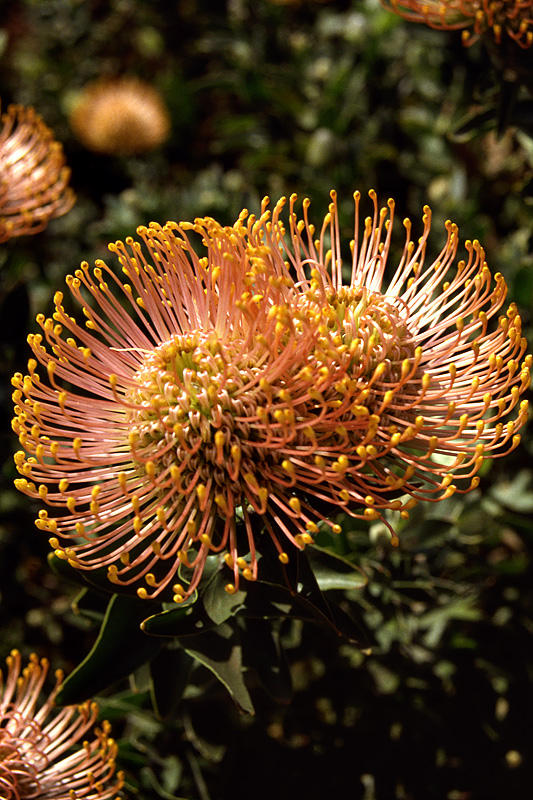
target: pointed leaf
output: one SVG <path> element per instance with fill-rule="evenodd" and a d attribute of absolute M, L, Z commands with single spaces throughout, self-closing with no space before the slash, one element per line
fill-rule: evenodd
<path fill-rule="evenodd" d="M 164 648 L 151 660 L 149 666 L 150 672 L 152 705 L 157 716 L 161 719 L 170 719 L 174 718 L 186 687 L 194 660 L 183 648 Z"/>
<path fill-rule="evenodd" d="M 240 608 L 242 607 L 246 597 L 246 591 L 240 590 L 233 594 L 229 594 L 225 589 L 228 579 L 223 568 L 217 571 L 207 585 L 201 596 L 202 603 L 207 614 L 212 621 L 216 624 L 220 624 L 224 622 Z"/>
<path fill-rule="evenodd" d="M 70 604 L 74 614 L 89 620 L 94 623 L 101 625 L 106 609 L 106 605 L 103 597 L 98 593 L 93 591 L 88 587 L 82 587 Z"/>
<path fill-rule="evenodd" d="M 325 591 L 336 589 L 347 590 L 363 588 L 368 583 L 368 578 L 361 569 L 346 559 L 326 549 L 314 545 L 307 548 L 306 553 L 320 590 Z"/>
<path fill-rule="evenodd" d="M 56 699 L 59 705 L 78 703 L 91 697 L 127 675 L 160 652 L 161 644 L 158 640 L 147 636 L 141 631 L 140 626 L 149 609 L 147 602 L 114 594 L 109 603 L 97 639 L 88 655 L 74 670 L 63 683 Z"/>
<path fill-rule="evenodd" d="M 247 665 L 254 669 L 263 687 L 269 695 L 279 702 L 289 703 L 292 697 L 292 684 L 290 672 L 279 640 L 279 632 L 273 628 L 269 621 L 254 619 L 248 619 L 246 623 L 246 632 L 243 638 L 243 656 Z"/>
<path fill-rule="evenodd" d="M 176 605 L 172 608 L 148 617 L 142 624 L 142 629 L 148 634 L 155 636 L 175 636 L 180 637 L 194 635 L 217 626 L 231 617 L 242 607 L 246 597 L 246 592 L 240 590 L 231 596 L 224 588 L 228 581 L 220 562 L 220 557 L 210 557 L 208 567 L 207 580 L 204 572 L 204 577 L 198 589 L 198 594 L 184 603 Z"/>
<path fill-rule="evenodd" d="M 152 636 L 176 637 L 180 638 L 185 636 L 196 635 L 206 630 L 216 627 L 216 624 L 207 614 L 200 600 L 177 605 L 173 608 L 159 612 L 148 617 L 140 624 L 143 632 Z"/>
<path fill-rule="evenodd" d="M 254 714 L 253 704 L 243 678 L 242 651 L 237 631 L 232 628 L 229 623 L 223 623 L 213 630 L 194 636 L 188 637 L 182 644 L 186 652 L 210 670 L 227 689 L 239 707 L 244 711 L 250 714 Z"/>
<path fill-rule="evenodd" d="M 50 552 L 47 557 L 48 563 L 53 572 L 60 577 L 71 582 L 76 584 L 93 588 L 108 596 L 118 594 L 130 597 L 134 599 L 138 599 L 135 591 L 131 586 L 121 586 L 111 583 L 108 578 L 106 569 L 83 570 L 72 567 L 66 560 L 58 558 L 54 552 Z"/>
<path fill-rule="evenodd" d="M 291 552 L 289 563 L 280 567 L 276 552 L 268 552 L 268 541 L 263 543 L 263 557 L 260 563 L 260 578 L 250 585 L 244 614 L 248 615 L 252 607 L 257 611 L 271 597 L 276 604 L 289 602 L 291 606 L 290 615 L 327 625 L 335 630 L 338 635 L 347 637 L 351 641 L 357 644 L 359 632 L 355 622 L 337 605 L 327 600 L 320 587 L 308 559 L 309 547 L 304 551 L 295 550 Z M 283 612 L 278 616 L 286 616 Z"/>

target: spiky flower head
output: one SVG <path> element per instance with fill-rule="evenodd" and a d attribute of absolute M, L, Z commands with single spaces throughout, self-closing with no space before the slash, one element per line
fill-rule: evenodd
<path fill-rule="evenodd" d="M 356 191 L 351 266 L 344 275 L 335 192 L 318 236 L 308 217 L 310 201 L 303 201 L 303 219 L 296 217 L 296 196 L 290 197 L 288 229 L 282 220 L 283 197 L 270 212 L 265 198 L 259 219 L 244 210 L 233 227 L 223 227 L 210 218 L 138 228 L 142 243 L 130 239 L 109 245 L 121 263 L 126 283 L 101 260 L 92 271 L 85 262 L 66 282 L 75 303 L 83 308 L 85 328 L 64 308 L 62 292 L 56 292 L 54 318 L 36 317 L 43 333 L 28 337 L 34 353 L 27 375 L 14 375 L 15 430 L 24 449 L 15 454 L 19 489 L 61 513 L 40 512 L 36 527 L 48 532 L 56 554 L 82 570 L 106 567 L 111 582 L 137 586 L 140 597 L 156 596 L 171 585 L 176 603 L 191 595 L 199 581 L 208 553 L 221 551 L 234 574 L 227 591 L 235 591 L 241 576 L 254 580 L 262 535 L 270 535 L 284 563 L 293 547 L 304 548 L 323 523 L 340 532 L 331 515 L 340 511 L 368 520 L 384 519 L 386 509 L 406 517 L 417 500 L 439 500 L 476 487 L 483 458 L 500 456 L 517 445 L 528 404 L 519 398 L 529 384 L 530 363 L 515 305 L 499 316 L 507 291 L 502 275 L 491 277 L 480 242 L 465 242 L 465 257 L 456 262 L 459 243 L 457 226 L 447 221 L 445 245 L 434 261 L 426 264 L 426 245 L 431 223 L 430 208 L 424 208 L 422 237 L 414 241 L 406 218 L 403 252 L 385 286 L 393 226 L 394 201 L 381 210 L 372 191 L 373 215 L 360 223 L 360 195 Z M 518 406 L 516 420 L 501 421 Z"/>
<path fill-rule="evenodd" d="M 63 215 L 72 207 L 75 197 L 68 185 L 70 171 L 66 164 L 61 144 L 54 140 L 54 135 L 33 108 L 11 105 L 1 117 L 0 124 L 0 242 L 4 242 L 13 237 L 37 233 L 46 227 L 50 219 Z"/>
<path fill-rule="evenodd" d="M 462 30 L 463 43 L 468 46 L 485 34 L 491 35 L 496 43 L 500 43 L 504 35 L 515 41 L 521 48 L 529 48 L 533 43 L 533 0 L 382 0 L 385 7 L 411 21 L 423 23 L 433 28 L 444 30 Z"/>
<path fill-rule="evenodd" d="M 111 155 L 128 155 L 149 151 L 158 146 L 167 139 L 170 128 L 170 120 L 168 111 L 160 94 L 153 86 L 139 79 L 131 77 L 102 79 L 89 83 L 81 92 L 73 108 L 70 118 L 72 129 L 80 141 L 90 150 Z"/>
<path fill-rule="evenodd" d="M 100 728 L 94 728 L 99 707 L 93 702 L 54 710 L 54 700 L 63 677 L 61 671 L 56 672 L 56 686 L 43 702 L 40 698 L 49 668 L 48 662 L 31 654 L 28 664 L 23 669 L 20 653 L 14 649 L 6 660 L 7 670 L 5 679 L 0 669 L 0 797 L 4 800 L 102 800 L 115 798 L 123 783 L 123 775 L 115 772 L 116 743 L 109 736 L 111 726 L 105 721 Z"/>

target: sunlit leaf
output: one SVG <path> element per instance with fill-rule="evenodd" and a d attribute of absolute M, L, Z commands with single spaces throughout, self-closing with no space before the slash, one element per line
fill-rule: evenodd
<path fill-rule="evenodd" d="M 182 643 L 186 652 L 210 670 L 226 688 L 241 709 L 250 714 L 254 713 L 253 704 L 243 678 L 242 649 L 236 630 L 226 622 L 211 630 L 193 637 L 189 637 Z"/>

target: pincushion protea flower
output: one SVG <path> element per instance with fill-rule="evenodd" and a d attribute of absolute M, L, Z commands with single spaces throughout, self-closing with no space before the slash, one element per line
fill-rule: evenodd
<path fill-rule="evenodd" d="M 71 127 L 78 138 L 89 150 L 115 155 L 127 155 L 144 152 L 155 148 L 167 139 L 170 128 L 169 114 L 161 96 L 155 88 L 143 81 L 130 77 L 110 79 L 100 79 L 89 84 L 81 91 L 70 117 Z"/>
<path fill-rule="evenodd" d="M 433 28 L 450 30 L 462 29 L 463 42 L 467 45 L 471 44 L 487 32 L 491 32 L 496 42 L 500 43 L 504 33 L 523 48 L 529 48 L 533 43 L 533 0 L 381 0 L 387 8 L 411 21 L 423 23 Z"/>
<path fill-rule="evenodd" d="M 123 783 L 123 775 L 115 772 L 116 743 L 109 737 L 110 725 L 105 721 L 100 729 L 95 728 L 92 741 L 86 740 L 87 734 L 93 729 L 98 711 L 97 704 L 89 702 L 54 710 L 54 698 L 63 677 L 61 671 L 56 671 L 56 687 L 44 702 L 39 705 L 39 697 L 49 669 L 48 661 L 31 654 L 27 667 L 23 669 L 19 651 L 13 651 L 6 660 L 8 668 L 5 680 L 0 669 L 0 797 L 4 800 L 22 800 L 29 797 L 38 800 L 104 800 L 115 797 Z M 73 749 L 81 739 L 83 743 L 77 751 Z"/>
<path fill-rule="evenodd" d="M 1 118 L 0 139 L 0 243 L 12 237 L 36 233 L 45 228 L 50 220 L 68 212 L 74 203 L 74 194 L 68 186 L 70 171 L 65 162 L 61 144 L 54 140 L 53 134 L 33 108 L 11 105 Z"/>
<path fill-rule="evenodd" d="M 519 398 L 528 386 L 530 364 L 515 305 L 494 321 L 506 298 L 506 285 L 500 273 L 492 278 L 479 242 L 465 242 L 466 258 L 455 263 L 459 244 L 457 226 L 447 221 L 445 247 L 432 263 L 424 263 L 432 216 L 426 206 L 422 238 L 413 242 L 408 219 L 403 252 L 388 286 L 383 286 L 393 229 L 394 201 L 380 211 L 374 191 L 370 193 L 375 211 L 359 228 L 360 195 L 355 193 L 355 239 L 352 243 L 351 277 L 344 283 L 335 192 L 317 240 L 308 216 L 309 200 L 303 201 L 303 220 L 296 217 L 296 196 L 290 198 L 288 231 L 281 219 L 284 197 L 269 211 L 266 197 L 259 219 L 243 210 L 233 228 L 225 228 L 209 218 L 137 229 L 144 245 L 130 238 L 111 245 L 129 282 L 125 283 L 101 260 L 92 272 L 86 262 L 66 282 L 86 318 L 85 329 L 64 309 L 62 292 L 56 293 L 53 319 L 37 316 L 43 333 L 28 337 L 34 353 L 27 375 L 14 375 L 15 428 L 24 449 L 15 455 L 18 489 L 64 512 L 55 517 L 42 509 L 36 527 L 48 532 L 57 555 L 84 571 L 106 566 L 111 582 L 137 586 L 140 597 L 157 596 L 171 584 L 176 603 L 191 595 L 199 582 L 207 554 L 222 551 L 234 577 L 227 590 L 236 591 L 240 577 L 255 579 L 262 528 L 272 539 L 284 564 L 292 548 L 310 543 L 321 522 L 340 532 L 327 515 L 342 511 L 363 519 L 381 519 L 388 508 L 406 517 L 417 500 L 439 500 L 476 487 L 483 458 L 501 455 L 517 445 L 528 405 Z M 206 254 L 198 257 L 190 232 L 198 233 Z M 501 422 L 518 405 L 517 419 Z M 47 381 L 37 372 L 39 362 L 46 370 Z"/>

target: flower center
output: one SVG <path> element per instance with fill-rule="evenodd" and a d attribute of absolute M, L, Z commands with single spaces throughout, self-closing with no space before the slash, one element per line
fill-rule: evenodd
<path fill-rule="evenodd" d="M 407 361 L 414 362 L 415 346 L 407 324 L 408 309 L 392 303 L 379 292 L 373 292 L 363 287 L 341 287 L 337 289 L 327 288 L 321 295 L 313 284 L 304 297 L 307 311 L 322 328 L 320 343 L 325 363 L 336 364 L 338 371 L 343 373 L 352 393 L 363 392 L 361 400 L 371 414 L 375 412 L 376 403 L 380 407 L 383 390 L 395 391 L 401 384 Z M 340 386 L 343 393 L 347 390 L 347 386 Z M 417 371 L 411 377 L 419 376 Z"/>
<path fill-rule="evenodd" d="M 196 332 L 186 336 L 176 335 L 148 354 L 141 369 L 134 376 L 135 385 L 128 395 L 131 450 L 134 461 L 151 477 L 162 483 L 168 478 L 190 490 L 195 485 L 211 481 L 220 486 L 237 482 L 242 458 L 252 454 L 246 444 L 251 436 L 249 419 L 254 417 L 265 396 L 258 385 L 261 368 L 258 364 L 258 355 L 240 342 L 223 342 L 214 334 Z"/>

